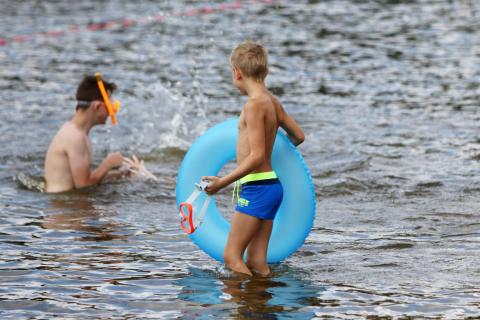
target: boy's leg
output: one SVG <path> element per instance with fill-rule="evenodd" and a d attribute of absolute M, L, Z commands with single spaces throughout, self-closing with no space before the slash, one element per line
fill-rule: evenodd
<path fill-rule="evenodd" d="M 248 267 L 259 273 L 264 276 L 266 276 L 270 273 L 270 269 L 267 263 L 267 255 L 268 245 L 273 225 L 273 220 L 261 220 L 261 224 L 259 230 L 250 242 L 248 246 L 247 253 L 247 263 Z"/>
<path fill-rule="evenodd" d="M 243 256 L 246 248 L 259 229 L 262 221 L 258 218 L 241 213 L 235 212 L 232 219 L 230 231 L 227 243 L 224 252 L 224 258 L 226 266 L 230 269 L 235 272 L 246 274 L 251 276 L 252 274 L 243 260 Z"/>

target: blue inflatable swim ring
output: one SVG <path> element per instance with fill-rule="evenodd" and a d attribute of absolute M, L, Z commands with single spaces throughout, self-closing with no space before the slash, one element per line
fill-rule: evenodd
<path fill-rule="evenodd" d="M 279 131 L 276 138 L 272 155 L 272 165 L 284 188 L 284 195 L 282 203 L 275 218 L 266 260 L 270 263 L 278 263 L 294 253 L 304 242 L 312 227 L 315 215 L 315 194 L 311 175 L 302 157 L 295 147 L 284 134 Z M 232 119 L 221 123 L 211 128 L 194 142 L 183 159 L 178 175 L 176 189 L 176 195 L 177 207 L 192 194 L 196 183 L 200 181 L 202 176 L 217 175 L 226 163 L 236 158 L 236 147 L 238 135 L 238 119 Z M 214 259 L 223 262 L 223 252 L 227 241 L 230 225 L 223 217 L 213 200 L 207 209 L 202 223 L 196 231 L 189 235 L 192 241 Z M 203 202 L 207 196 L 203 192 L 197 201 Z"/>

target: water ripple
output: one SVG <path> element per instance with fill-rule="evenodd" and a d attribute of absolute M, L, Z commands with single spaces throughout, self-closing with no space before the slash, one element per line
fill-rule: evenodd
<path fill-rule="evenodd" d="M 224 2 L 188 1 L 154 3 L 150 1 L 116 1 L 38 2 L 0 2 L 0 38 L 11 39 L 16 36 L 126 19 L 145 22 L 98 31 L 72 32 L 63 37 L 47 36 L 0 45 L 0 93 L 3 106 L 0 111 L 0 209 L 0 316 L 4 319 L 33 318 L 209 318 L 392 318 L 461 319 L 479 316 L 479 179 L 478 101 L 480 97 L 479 2 L 469 1 L 394 0 L 280 1 L 231 2 L 239 7 L 195 15 L 191 8 L 221 7 Z M 269 48 L 270 74 L 266 82 L 305 130 L 306 142 L 299 147 L 311 170 L 317 197 L 317 217 L 308 240 L 291 258 L 274 268 L 272 278 L 241 281 L 227 277 L 220 266 L 199 249 L 179 230 L 175 202 L 175 183 L 179 164 L 194 139 L 213 124 L 237 115 L 245 100 L 232 85 L 228 58 L 233 46 L 246 38 L 261 41 Z M 141 157 L 159 182 L 123 181 L 58 195 L 41 194 L 44 154 L 54 132 L 74 111 L 73 93 L 81 76 L 98 70 L 119 85 L 117 96 L 122 102 L 118 126 L 97 128 L 91 133 L 95 164 L 114 149 Z M 227 218 L 231 209 L 227 190 L 216 198 Z M 161 13 L 161 24 L 145 19 Z"/>

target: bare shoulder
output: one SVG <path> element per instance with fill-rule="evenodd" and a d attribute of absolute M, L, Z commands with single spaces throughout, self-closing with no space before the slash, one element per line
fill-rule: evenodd
<path fill-rule="evenodd" d="M 56 139 L 58 142 L 66 147 L 73 145 L 83 144 L 85 143 L 87 138 L 86 138 L 85 134 L 72 123 L 71 122 L 67 122 L 62 126 L 57 134 Z"/>
<path fill-rule="evenodd" d="M 278 110 L 282 110 L 283 112 L 283 106 L 278 98 L 271 93 L 270 94 L 270 100 L 274 107 L 276 111 Z"/>
<path fill-rule="evenodd" d="M 245 105 L 245 109 L 250 110 L 255 108 L 259 108 L 262 107 L 263 102 L 261 98 L 249 98 L 249 99 Z"/>
<path fill-rule="evenodd" d="M 272 94 L 271 96 L 272 98 L 273 103 L 276 105 L 277 105 L 283 109 L 283 107 L 279 99 Z"/>
<path fill-rule="evenodd" d="M 247 112 L 251 111 L 256 112 L 264 112 L 268 110 L 272 106 L 272 102 L 271 98 L 267 95 L 263 95 L 258 97 L 252 98 L 249 99 L 244 107 Z"/>

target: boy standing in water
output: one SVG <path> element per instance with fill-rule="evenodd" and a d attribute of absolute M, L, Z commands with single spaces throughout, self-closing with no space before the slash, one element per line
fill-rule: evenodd
<path fill-rule="evenodd" d="M 86 76 L 79 85 L 76 94 L 77 103 L 76 112 L 71 120 L 64 124 L 53 139 L 48 149 L 45 160 L 45 170 L 46 192 L 61 192 L 96 184 L 107 177 L 112 178 L 122 176 L 125 172 L 110 170 L 123 164 L 124 158 L 119 152 L 109 154 L 95 170 L 91 171 L 92 149 L 88 136 L 91 128 L 97 125 L 105 123 L 109 114 L 114 118 L 114 114 L 109 111 L 101 91 L 101 85 L 104 89 L 104 95 L 110 96 L 116 88 L 115 83 L 102 82 L 99 74 L 95 76 Z"/>
<path fill-rule="evenodd" d="M 224 177 L 207 176 L 202 178 L 210 182 L 205 192 L 212 195 L 228 185 L 240 179 L 241 191 L 232 220 L 229 236 L 224 252 L 224 260 L 227 267 L 235 272 L 252 276 L 253 271 L 262 275 L 268 275 L 270 270 L 267 264 L 267 251 L 274 218 L 283 198 L 283 188 L 275 173 L 272 169 L 271 160 L 272 151 L 278 128 L 283 128 L 294 145 L 298 145 L 304 141 L 304 134 L 302 130 L 292 117 L 288 115 L 280 103 L 267 89 L 264 81 L 268 73 L 267 52 L 261 45 L 250 42 L 245 42 L 236 47 L 233 51 L 230 60 L 233 82 L 242 94 L 248 95 L 248 100 L 240 115 L 238 126 L 237 159 L 237 168 Z M 243 262 L 243 256 L 247 249 L 247 262 Z"/>

